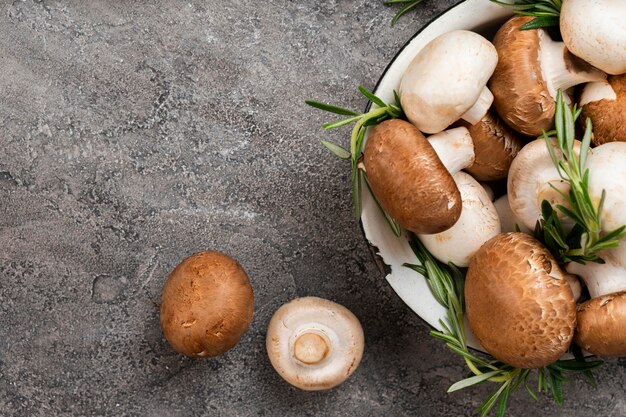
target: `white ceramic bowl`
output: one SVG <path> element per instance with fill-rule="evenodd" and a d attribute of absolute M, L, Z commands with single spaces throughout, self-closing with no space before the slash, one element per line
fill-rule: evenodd
<path fill-rule="evenodd" d="M 418 263 L 417 259 L 409 246 L 407 236 L 396 237 L 390 229 L 364 184 L 363 195 L 362 225 L 367 238 L 390 269 L 387 280 L 398 295 L 411 309 L 434 328 L 441 330 L 440 320 L 445 320 L 446 311 L 434 298 L 423 276 L 408 268 L 401 266 L 405 263 Z M 511 10 L 493 3 L 488 0 L 467 0 L 450 9 L 418 32 L 401 50 L 384 72 L 375 90 L 375 94 L 386 102 L 394 102 L 393 90 L 398 90 L 401 78 L 412 59 L 426 44 L 436 37 L 453 30 L 462 29 L 471 30 L 482 34 L 490 39 L 500 25 L 512 14 Z M 466 324 L 468 342 L 470 346 L 482 350 L 479 344 L 473 336 Z"/>

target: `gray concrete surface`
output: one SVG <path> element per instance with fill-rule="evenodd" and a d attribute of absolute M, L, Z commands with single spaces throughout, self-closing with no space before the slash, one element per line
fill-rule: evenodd
<path fill-rule="evenodd" d="M 492 385 L 448 395 L 445 389 L 466 373 L 461 360 L 428 335 L 429 328 L 407 308 L 384 281 L 352 216 L 349 195 L 349 168 L 318 145 L 321 137 L 346 143 L 347 130 L 327 135 L 319 127 L 328 117 L 303 105 L 308 97 L 362 109 L 366 102 L 354 92 L 359 83 L 371 88 L 398 48 L 422 25 L 456 1 L 427 1 L 393 28 L 388 25 L 393 12 L 377 0 L 333 1 L 278 0 L 192 1 L 28 1 L 0 2 L 0 415 L 5 416 L 323 416 L 470 416 Z M 236 348 L 216 360 L 191 360 L 174 353 L 161 335 L 156 304 L 167 273 L 183 258 L 206 247 L 222 250 L 238 258 L 251 276 L 257 301 L 253 325 Z M 301 295 L 315 295 L 336 300 L 351 309 L 363 322 L 368 346 L 361 366 L 348 382 L 328 392 L 306 393 L 287 386 L 271 368 L 264 351 L 265 328 L 272 314 L 284 302 Z M 561 409 L 543 396 L 537 404 L 521 392 L 513 395 L 509 415 L 626 416 L 626 361 L 613 359 L 599 372 L 597 389 L 575 380 L 566 387 L 566 403 Z"/>

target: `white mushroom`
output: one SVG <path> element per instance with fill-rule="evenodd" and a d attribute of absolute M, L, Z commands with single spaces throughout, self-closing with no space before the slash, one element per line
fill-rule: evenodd
<path fill-rule="evenodd" d="M 460 219 L 449 229 L 440 233 L 427 235 L 422 233 L 418 237 L 433 256 L 445 263 L 451 262 L 460 267 L 468 267 L 471 256 L 488 240 L 500 233 L 500 223 L 497 212 L 489 196 L 485 190 L 473 177 L 463 172 L 457 172 L 453 177 L 461 194 L 462 202 L 462 209 Z"/>
<path fill-rule="evenodd" d="M 435 38 L 418 53 L 404 73 L 400 86 L 401 104 L 410 122 L 425 133 L 439 133 L 460 118 L 474 124 L 481 120 L 493 102 L 493 96 L 486 85 L 497 64 L 498 56 L 496 50 L 490 42 L 476 33 L 464 30 L 455 30 Z"/>
<path fill-rule="evenodd" d="M 524 147 L 513 161 L 510 168 L 507 185 L 509 204 L 512 211 L 519 220 L 530 230 L 534 230 L 537 222 L 541 217 L 541 202 L 546 199 L 554 208 L 558 205 L 568 206 L 566 201 L 554 187 L 566 194 L 569 192 L 569 184 L 561 178 L 550 156 L 544 139 L 538 139 L 531 142 Z M 564 222 L 567 227 L 568 220 L 557 210 L 560 220 Z M 580 150 L 580 142 L 576 141 L 575 151 L 577 155 Z M 553 146 L 557 155 L 559 155 L 558 146 L 553 141 Z"/>
<path fill-rule="evenodd" d="M 569 273 L 579 275 L 586 284 L 591 298 L 595 298 L 604 295 L 626 290 L 626 240 L 621 240 L 619 248 L 608 249 L 600 252 L 599 256 L 603 259 L 605 263 L 588 262 L 584 265 L 579 263 L 573 262 L 569 263 L 566 268 Z"/>
<path fill-rule="evenodd" d="M 590 153 L 587 160 L 587 167 L 589 170 L 589 192 L 592 199 L 597 204 L 600 200 L 604 189 L 606 194 L 602 213 L 602 230 L 607 231 L 613 230 L 626 224 L 626 184 L 624 180 L 626 177 L 626 142 L 609 142 L 595 148 Z"/>
<path fill-rule="evenodd" d="M 295 299 L 279 308 L 272 318 L 268 327 L 266 339 L 266 346 L 269 358 L 276 371 L 289 383 L 303 390 L 318 390 L 329 389 L 343 382 L 355 371 L 361 360 L 364 348 L 364 336 L 362 328 L 356 316 L 344 307 L 331 301 L 315 297 L 304 297 Z"/>
<path fill-rule="evenodd" d="M 509 203 L 509 199 L 507 194 L 506 194 L 495 200 L 494 205 L 497 211 L 500 220 L 502 233 L 513 232 L 517 231 L 517 227 L 522 233 L 532 234 L 531 229 L 527 228 L 521 220 L 517 218 L 511 209 Z"/>
<path fill-rule="evenodd" d="M 626 2 L 622 0 L 568 0 L 563 2 L 560 15 L 560 31 L 567 48 L 575 55 L 609 74 L 619 74 L 626 73 Z"/>

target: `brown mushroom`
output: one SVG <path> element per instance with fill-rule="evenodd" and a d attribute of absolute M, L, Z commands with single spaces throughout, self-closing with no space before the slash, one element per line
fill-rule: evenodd
<path fill-rule="evenodd" d="M 514 367 L 531 368 L 547 366 L 561 357 L 567 350 L 573 338 L 576 318 L 576 304 L 569 286 L 558 264 L 548 250 L 532 237 L 523 233 L 506 233 L 497 236 L 486 242 L 470 261 L 465 284 L 466 312 L 471 329 L 484 348 L 497 359 Z"/>
<path fill-rule="evenodd" d="M 588 352 L 601 356 L 626 356 L 626 291 L 621 291 L 589 300 L 579 307 L 577 315 L 577 328 L 575 338 L 576 343 Z"/>
<path fill-rule="evenodd" d="M 303 390 L 320 390 L 333 388 L 347 379 L 358 368 L 364 349 L 364 337 L 362 328 L 356 316 L 344 307 L 331 301 L 316 297 L 303 297 L 295 299 L 279 308 L 272 318 L 268 327 L 266 339 L 266 347 L 270 361 L 279 375 L 289 383 Z"/>
<path fill-rule="evenodd" d="M 460 218 L 462 204 L 461 197 L 453 178 L 439 158 L 432 146 L 417 128 L 405 121 L 395 119 L 383 122 L 372 128 L 365 146 L 363 163 L 373 192 L 384 210 L 405 229 L 417 233 L 437 233 L 447 230 Z"/>
<path fill-rule="evenodd" d="M 476 179 L 480 181 L 492 181 L 506 178 L 508 173 L 509 168 L 514 158 L 524 145 L 521 139 L 508 126 L 501 122 L 500 118 L 493 111 L 489 111 L 479 122 L 473 125 L 467 124 L 466 126 L 473 140 L 475 156 L 474 164 L 465 170 Z"/>
<path fill-rule="evenodd" d="M 555 99 L 558 90 L 566 90 L 575 85 L 585 82 L 605 80 L 606 75 L 567 51 L 563 43 L 552 41 L 544 29 L 530 30 L 519 30 L 519 27 L 533 19 L 528 16 L 516 16 L 507 21 L 498 31 L 493 41 L 499 56 L 498 64 L 488 84 L 494 96 L 494 105 L 501 118 L 516 131 L 529 136 L 537 136 L 553 127 L 555 111 Z"/>
<path fill-rule="evenodd" d="M 163 333 L 170 345 L 178 352 L 191 357 L 206 357 L 220 355 L 234 347 L 249 327 L 253 316 L 253 291 L 246 272 L 234 259 L 222 253 L 213 251 L 206 251 L 192 255 L 181 262 L 170 275 L 163 288 L 161 301 L 160 318 Z"/>
<path fill-rule="evenodd" d="M 608 142 L 618 141 L 622 141 L 626 142 L 626 74 L 609 77 L 606 82 L 589 83 L 582 92 L 580 103 L 582 110 L 582 117 L 578 119 L 584 124 L 587 118 L 591 119 L 593 126 L 593 132 L 592 141 L 594 145 L 598 146 Z"/>

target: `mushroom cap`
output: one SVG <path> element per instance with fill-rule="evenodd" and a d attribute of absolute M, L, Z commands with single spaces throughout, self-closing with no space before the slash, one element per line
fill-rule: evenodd
<path fill-rule="evenodd" d="M 593 127 L 593 133 L 592 140 L 593 144 L 597 146 L 608 142 L 619 141 L 626 142 L 626 74 L 623 75 L 609 76 L 607 81 L 615 95 L 614 99 L 607 98 L 596 101 L 592 101 L 582 106 L 582 117 L 578 119 L 584 124 L 587 117 L 591 119 Z M 591 83 L 585 87 L 586 91 L 596 85 L 596 83 Z"/>
<path fill-rule="evenodd" d="M 474 164 L 465 170 L 479 181 L 490 181 L 503 179 L 507 177 L 509 168 L 513 160 L 524 144 L 520 138 L 508 126 L 501 122 L 500 118 L 493 111 L 489 111 L 477 124 L 471 125 L 466 125 L 474 144 L 474 151 L 475 155 Z"/>
<path fill-rule="evenodd" d="M 476 33 L 464 30 L 455 30 L 439 36 L 426 45 L 415 57 L 403 75 L 400 86 L 401 104 L 409 120 L 420 130 L 427 133 L 439 133 L 457 120 L 477 102 L 495 68 L 498 57 L 495 49 L 489 41 Z"/>
<path fill-rule="evenodd" d="M 517 16 L 508 20 L 498 31 L 493 40 L 499 57 L 497 66 L 489 82 L 489 87 L 494 96 L 494 106 L 501 118 L 511 127 L 515 130 L 526 135 L 535 137 L 541 134 L 543 130 L 549 131 L 554 124 L 555 105 L 554 98 L 550 95 L 548 86 L 543 76 L 539 56 L 541 37 L 548 35 L 542 30 L 519 30 L 520 26 L 534 19 L 529 16 Z"/>
<path fill-rule="evenodd" d="M 214 251 L 206 251 L 192 255 L 181 262 L 172 272 L 164 285 L 161 298 L 160 321 L 164 335 L 172 347 L 178 352 L 191 357 L 204 357 L 220 355 L 234 347 L 248 328 L 252 320 L 254 306 L 253 291 L 247 274 L 237 261 L 222 253 Z"/>
<path fill-rule="evenodd" d="M 462 172 L 457 172 L 453 177 L 461 194 L 462 200 L 462 210 L 460 218 L 452 227 L 445 231 L 437 234 L 420 234 L 419 238 L 432 255 L 444 263 L 451 262 L 460 267 L 468 267 L 471 256 L 488 240 L 500 233 L 500 223 L 496 209 L 485 189 L 469 174 Z"/>
<path fill-rule="evenodd" d="M 602 212 L 602 230 L 607 231 L 620 227 L 626 223 L 626 184 L 623 179 L 626 178 L 626 142 L 609 142 L 595 148 L 594 147 L 587 159 L 587 167 L 589 170 L 589 194 L 594 202 L 599 203 L 602 195 L 602 191 L 605 190 L 606 194 Z"/>
<path fill-rule="evenodd" d="M 501 196 L 494 201 L 494 205 L 497 211 L 500 220 L 502 233 L 519 231 L 528 234 L 532 234 L 531 229 L 527 228 L 522 221 L 517 218 L 510 208 L 508 194 L 506 194 Z"/>
<path fill-rule="evenodd" d="M 560 14 L 560 31 L 567 48 L 575 55 L 604 71 L 610 74 L 621 74 L 626 73 L 626 50 L 624 46 L 626 42 L 626 3 L 622 0 L 568 0 L 563 2 Z"/>
<path fill-rule="evenodd" d="M 626 290 L 592 299 L 584 303 L 578 308 L 575 340 L 578 345 L 590 353 L 601 356 L 626 356 Z"/>
<path fill-rule="evenodd" d="M 373 192 L 383 209 L 404 228 L 416 233 L 439 233 L 451 227 L 458 219 L 461 213 L 461 196 L 451 175 L 446 169 L 430 144 L 416 127 L 405 121 L 394 119 L 382 122 L 371 129 L 364 151 L 364 165 Z"/>
<path fill-rule="evenodd" d="M 289 383 L 303 390 L 320 390 L 333 388 L 347 379 L 358 368 L 364 349 L 364 336 L 362 328 L 356 316 L 346 308 L 331 301 L 315 297 L 304 297 L 295 299 L 279 308 L 270 321 L 267 332 L 266 345 L 269 358 L 276 371 Z"/>
<path fill-rule="evenodd" d="M 570 287 L 557 263 L 548 250 L 532 237 L 523 233 L 507 233 L 498 235 L 483 245 L 470 262 L 465 284 L 466 314 L 472 331 L 485 349 L 497 359 L 514 367 L 533 368 L 546 366 L 558 359 L 567 351 L 573 337 L 576 319 L 576 305 Z"/>
<path fill-rule="evenodd" d="M 561 178 L 550 156 L 544 139 L 537 139 L 524 146 L 515 158 L 510 166 L 507 184 L 507 188 L 510 208 L 517 218 L 530 230 L 534 230 L 536 223 L 541 217 L 541 202 L 546 199 L 554 207 L 559 204 L 569 208 L 569 204 L 552 186 L 556 187 L 566 194 L 569 192 L 569 183 Z M 576 155 L 580 150 L 580 142 L 576 140 L 575 147 Z M 557 145 L 553 141 L 553 147 L 558 158 L 559 153 Z M 559 212 L 559 218 L 567 224 L 567 219 Z"/>

